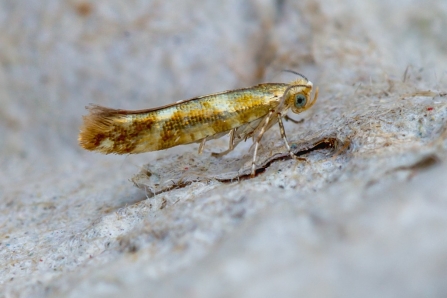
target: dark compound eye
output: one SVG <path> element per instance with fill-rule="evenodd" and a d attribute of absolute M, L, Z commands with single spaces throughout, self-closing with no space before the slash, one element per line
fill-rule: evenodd
<path fill-rule="evenodd" d="M 302 94 L 297 94 L 295 97 L 295 107 L 298 108 L 303 108 L 306 104 L 307 100 L 306 97 Z"/>

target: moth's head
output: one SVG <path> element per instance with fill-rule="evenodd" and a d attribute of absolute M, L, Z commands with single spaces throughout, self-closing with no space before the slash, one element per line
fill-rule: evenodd
<path fill-rule="evenodd" d="M 318 94 L 318 88 L 316 89 L 313 99 L 311 96 L 313 86 L 312 82 L 303 79 L 299 79 L 291 84 L 286 90 L 283 95 L 285 108 L 291 108 L 293 113 L 300 113 L 310 108 L 316 101 Z"/>

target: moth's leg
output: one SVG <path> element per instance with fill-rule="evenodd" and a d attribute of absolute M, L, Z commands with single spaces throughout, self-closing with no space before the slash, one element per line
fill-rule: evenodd
<path fill-rule="evenodd" d="M 282 114 L 278 113 L 278 122 L 280 130 L 281 135 L 284 141 L 286 147 L 289 153 L 289 154 L 293 159 L 302 161 L 306 161 L 306 159 L 297 156 L 292 152 L 290 147 L 285 133 L 285 129 L 282 120 L 281 115 Z"/>
<path fill-rule="evenodd" d="M 235 147 L 234 141 L 235 135 L 235 133 L 236 129 L 234 128 L 235 129 L 231 129 L 229 133 L 230 140 L 229 141 L 229 148 L 226 150 L 222 152 L 217 153 L 215 152 L 212 153 L 212 156 L 217 157 L 221 157 L 227 154 L 232 151 Z"/>
<path fill-rule="evenodd" d="M 207 140 L 206 137 L 201 141 L 201 142 L 199 146 L 198 153 L 199 155 L 203 153 L 203 151 L 205 144 Z"/>
<path fill-rule="evenodd" d="M 284 117 L 284 118 L 286 121 L 290 121 L 296 124 L 302 123 L 304 120 L 305 119 L 297 120 L 296 120 L 290 117 L 286 114 Z"/>
<path fill-rule="evenodd" d="M 257 153 L 260 141 L 261 141 L 262 137 L 266 130 L 266 126 L 267 128 L 270 121 L 270 118 L 273 113 L 273 111 L 270 111 L 268 115 L 266 117 L 264 123 L 261 128 L 255 142 L 254 152 L 252 162 L 251 177 L 254 177 L 255 175 L 256 165 Z"/>
<path fill-rule="evenodd" d="M 255 177 L 256 163 L 255 165 L 256 161 L 257 153 L 259 142 L 256 142 L 255 145 L 253 157 L 252 162 L 251 177 Z"/>

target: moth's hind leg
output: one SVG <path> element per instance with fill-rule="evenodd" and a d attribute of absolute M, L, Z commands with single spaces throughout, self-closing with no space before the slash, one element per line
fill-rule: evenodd
<path fill-rule="evenodd" d="M 200 143 L 198 150 L 198 154 L 201 155 L 203 152 L 205 144 L 207 140 L 206 136 Z"/>
<path fill-rule="evenodd" d="M 222 152 L 216 153 L 218 152 L 214 152 L 213 151 L 212 156 L 217 157 L 221 157 L 227 154 L 233 150 L 240 141 L 236 142 L 236 144 L 234 143 L 235 133 L 236 129 L 235 128 L 230 130 L 229 135 L 230 139 L 229 140 L 229 148 L 226 150 Z"/>

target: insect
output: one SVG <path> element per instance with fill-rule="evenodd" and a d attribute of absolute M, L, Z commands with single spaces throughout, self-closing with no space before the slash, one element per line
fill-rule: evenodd
<path fill-rule="evenodd" d="M 313 85 L 305 76 L 292 71 L 288 71 L 301 76 L 297 80 L 290 83 L 264 83 L 248 88 L 233 90 L 197 97 L 156 108 L 132 111 L 117 109 L 112 109 L 95 105 L 88 106 L 89 114 L 84 116 L 78 140 L 81 147 L 88 150 L 98 151 L 105 154 L 132 154 L 165 149 L 179 145 L 194 143 L 200 143 L 198 151 L 201 155 L 207 140 L 216 139 L 229 133 L 229 145 L 227 150 L 212 155 L 220 157 L 232 151 L 242 141 L 252 137 L 254 144 L 251 175 L 255 176 L 256 161 L 259 144 L 265 132 L 271 128 L 275 123 L 279 124 L 280 132 L 290 156 L 295 159 L 301 159 L 294 155 L 287 140 L 282 119 L 290 108 L 293 113 L 300 113 L 308 109 L 316 102 L 318 95 L 318 87 L 315 91 L 313 98 L 311 96 Z"/>

